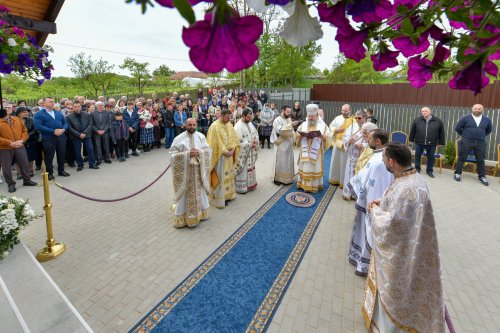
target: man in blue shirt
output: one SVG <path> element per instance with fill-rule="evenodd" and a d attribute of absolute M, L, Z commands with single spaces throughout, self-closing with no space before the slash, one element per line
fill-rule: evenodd
<path fill-rule="evenodd" d="M 57 151 L 58 176 L 67 177 L 71 175 L 65 171 L 64 168 L 66 145 L 66 136 L 64 134 L 68 127 L 64 115 L 59 111 L 53 110 L 54 104 L 54 99 L 50 97 L 45 97 L 43 100 L 43 108 L 35 114 L 34 119 L 35 128 L 41 133 L 41 139 L 44 155 L 44 159 L 49 180 L 54 179 L 53 170 L 53 158 Z"/>
<path fill-rule="evenodd" d="M 466 161 L 471 150 L 474 154 L 476 161 L 479 180 L 483 185 L 488 186 L 489 184 L 485 175 L 485 162 L 484 162 L 486 147 L 486 136 L 492 132 L 492 123 L 490 119 L 483 114 L 484 110 L 483 105 L 477 104 L 472 107 L 472 113 L 464 116 L 459 120 L 455 128 L 457 133 L 462 136 L 460 148 L 458 152 L 458 159 L 454 175 L 454 179 L 457 181 L 461 181 L 461 175 L 463 166 Z"/>

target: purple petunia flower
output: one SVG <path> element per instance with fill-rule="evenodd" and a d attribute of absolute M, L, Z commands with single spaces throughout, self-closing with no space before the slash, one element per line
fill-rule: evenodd
<path fill-rule="evenodd" d="M 10 9 L 4 6 L 0 6 L 0 13 L 3 13 L 1 12 L 5 13 L 10 12 Z"/>
<path fill-rule="evenodd" d="M 364 30 L 358 31 L 349 26 L 350 28 L 338 29 L 335 39 L 339 42 L 339 50 L 348 58 L 354 60 L 358 62 L 365 58 L 366 53 L 366 49 L 364 43 L 367 38 L 368 33 Z"/>
<path fill-rule="evenodd" d="M 434 66 L 445 61 L 446 60 L 450 57 L 451 53 L 449 49 L 444 47 L 441 43 L 439 43 L 436 48 L 434 54 L 433 60 L 432 61 L 432 65 Z"/>
<path fill-rule="evenodd" d="M 43 79 L 39 79 L 38 78 L 37 83 L 39 86 L 43 84 L 45 80 Z"/>
<path fill-rule="evenodd" d="M 500 58 L 500 50 L 496 51 L 496 52 L 489 55 L 488 58 L 490 60 L 499 60 Z"/>
<path fill-rule="evenodd" d="M 14 69 L 12 64 L 10 63 L 5 54 L 0 54 L 0 73 L 6 74 L 10 74 Z"/>
<path fill-rule="evenodd" d="M 348 7 L 348 14 L 352 15 L 352 17 L 355 22 L 368 24 L 375 23 L 379 23 L 395 14 L 395 6 L 393 6 L 389 0 L 380 0 L 376 2 L 368 0 L 357 0 L 352 4 L 350 8 Z M 374 6 L 372 9 L 372 5 Z"/>
<path fill-rule="evenodd" d="M 394 5 L 396 8 L 400 6 L 405 6 L 409 8 L 412 8 L 416 6 L 420 1 L 421 0 L 394 0 Z"/>
<path fill-rule="evenodd" d="M 263 23 L 261 19 L 253 15 L 241 17 L 235 12 L 228 11 L 225 16 L 226 21 L 222 23 L 215 19 L 212 14 L 206 14 L 204 21 L 198 21 L 189 28 L 183 28 L 182 38 L 185 44 L 191 48 L 189 53 L 191 61 L 201 71 L 212 73 L 217 73 L 221 71 L 225 68 L 231 72 L 236 72 L 249 67 L 259 58 L 259 50 L 255 43 L 261 35 L 263 31 Z M 210 47 L 216 45 L 218 47 Z"/>
<path fill-rule="evenodd" d="M 24 38 L 25 34 L 23 30 L 16 27 L 12 27 L 12 31 L 19 36 L 19 37 Z"/>
<path fill-rule="evenodd" d="M 490 61 L 479 58 L 470 64 L 462 70 L 457 72 L 453 78 L 448 83 L 450 87 L 454 89 L 465 90 L 472 90 L 476 96 L 484 87 L 486 87 L 489 83 L 489 79 L 486 74 L 487 73 L 491 75 L 498 76 L 498 69 L 496 65 Z"/>
<path fill-rule="evenodd" d="M 403 36 L 397 37 L 392 40 L 393 45 L 396 49 L 401 51 L 403 55 L 407 58 L 423 52 L 427 50 L 430 45 L 428 38 L 429 33 L 426 30 L 419 38 L 416 45 L 409 37 Z"/>
<path fill-rule="evenodd" d="M 155 0 L 156 2 L 162 6 L 170 8 L 174 8 L 173 0 Z M 210 3 L 214 1 L 208 0 L 187 0 L 189 4 L 190 4 L 193 6 L 201 2 L 205 2 Z"/>
<path fill-rule="evenodd" d="M 374 69 L 377 71 L 383 71 L 387 69 L 388 68 L 392 68 L 398 66 L 398 62 L 397 58 L 400 52 L 398 51 L 392 51 L 385 49 L 386 50 L 382 50 L 378 53 L 371 55 L 371 60 L 373 64 Z"/>
<path fill-rule="evenodd" d="M 325 3 L 320 3 L 318 6 L 318 11 L 319 17 L 321 22 L 327 22 L 335 26 L 340 29 L 349 28 L 351 27 L 349 21 L 346 16 L 346 11 L 345 2 L 341 1 L 335 5 L 330 7 Z"/>
<path fill-rule="evenodd" d="M 0 27 L 4 27 L 8 25 L 7 22 L 3 21 L 5 20 L 0 19 Z"/>
<path fill-rule="evenodd" d="M 432 78 L 432 74 L 431 61 L 424 57 L 418 56 L 410 59 L 408 63 L 408 80 L 412 86 L 418 88 L 422 87 Z"/>

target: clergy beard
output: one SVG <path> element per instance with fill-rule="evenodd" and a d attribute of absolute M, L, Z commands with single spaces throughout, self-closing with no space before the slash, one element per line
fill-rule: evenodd
<path fill-rule="evenodd" d="M 376 146 L 372 145 L 374 146 L 370 145 L 369 146 L 371 149 L 376 150 L 377 149 Z"/>
<path fill-rule="evenodd" d="M 193 134 L 196 130 L 195 128 L 188 128 L 187 131 L 189 134 Z"/>
<path fill-rule="evenodd" d="M 308 120 L 308 126 L 316 126 L 317 124 L 317 120 Z"/>

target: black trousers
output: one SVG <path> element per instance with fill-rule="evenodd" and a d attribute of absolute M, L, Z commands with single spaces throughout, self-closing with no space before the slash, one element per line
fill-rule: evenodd
<path fill-rule="evenodd" d="M 130 149 L 134 152 L 136 152 L 138 139 L 138 130 L 134 131 L 136 132 L 129 132 L 128 145 Z M 124 154 L 128 155 L 128 151 Z"/>
<path fill-rule="evenodd" d="M 46 138 L 42 138 L 42 142 L 44 155 L 44 159 L 46 167 L 47 174 L 53 174 L 53 163 L 54 155 L 57 154 L 57 159 L 58 171 L 59 173 L 64 171 L 65 156 L 66 148 L 66 135 L 62 135 L 58 136 L 53 135 L 53 136 Z"/>
<path fill-rule="evenodd" d="M 118 158 L 125 157 L 125 155 L 128 155 L 128 143 L 127 139 L 123 138 L 121 139 L 117 139 L 115 144 L 114 147 L 116 153 L 116 157 Z"/>
<path fill-rule="evenodd" d="M 473 152 L 476 160 L 478 176 L 481 177 L 486 175 L 485 170 L 485 161 L 484 163 L 486 148 L 486 142 L 473 141 L 463 138 L 462 137 L 459 151 L 457 153 L 459 157 L 456 165 L 455 174 L 461 174 L 462 172 L 463 166 L 466 161 L 468 156 L 470 152 Z"/>

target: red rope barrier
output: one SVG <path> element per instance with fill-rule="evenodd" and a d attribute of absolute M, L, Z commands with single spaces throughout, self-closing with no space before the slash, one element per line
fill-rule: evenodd
<path fill-rule="evenodd" d="M 76 196 L 92 201 L 101 202 L 115 202 L 125 200 L 135 196 L 141 193 L 150 187 L 155 183 L 167 172 L 170 167 L 170 165 L 167 166 L 167 167 L 154 181 L 138 191 L 126 196 L 120 198 L 112 199 L 103 199 L 93 198 L 76 192 L 67 188 L 56 182 L 55 185 L 61 189 Z"/>

